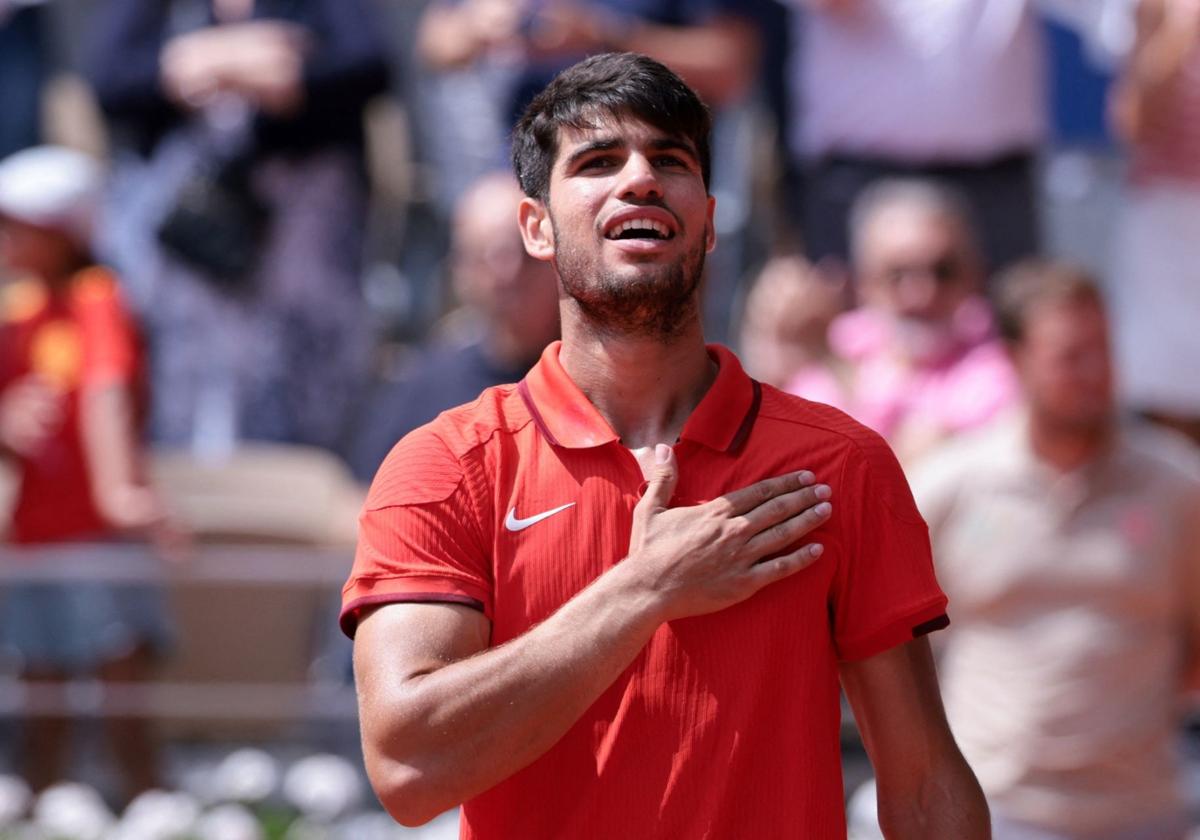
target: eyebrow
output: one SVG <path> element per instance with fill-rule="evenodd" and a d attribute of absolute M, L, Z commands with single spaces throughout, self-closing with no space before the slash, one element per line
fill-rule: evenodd
<path fill-rule="evenodd" d="M 566 169 L 571 170 L 579 160 L 593 153 L 621 148 L 627 145 L 623 140 L 615 137 L 601 137 L 583 144 L 569 154 L 564 163 Z M 667 136 L 653 138 L 649 143 L 650 147 L 656 151 L 678 151 L 687 155 L 695 164 L 699 163 L 698 154 L 691 144 L 682 139 Z"/>

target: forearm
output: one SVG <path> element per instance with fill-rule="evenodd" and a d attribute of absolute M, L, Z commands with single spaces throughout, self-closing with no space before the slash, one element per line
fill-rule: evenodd
<path fill-rule="evenodd" d="M 732 100 L 743 94 L 757 75 L 759 46 L 757 34 L 749 21 L 730 16 L 703 25 L 682 27 L 636 24 L 619 45 L 621 49 L 649 55 L 671 67 L 709 103 L 719 105 Z"/>
<path fill-rule="evenodd" d="M 82 398 L 82 433 L 92 487 L 93 500 L 101 515 L 114 527 L 124 530 L 137 530 L 153 524 L 161 514 L 156 498 L 141 476 L 138 463 L 138 443 L 136 437 L 131 394 L 124 385 L 111 385 L 97 388 L 85 388 Z"/>
<path fill-rule="evenodd" d="M 951 837 L 963 840 L 987 840 L 991 837 L 989 812 L 984 795 L 974 775 L 956 749 L 955 754 L 946 758 L 939 767 L 921 775 L 890 783 L 882 778 L 877 782 L 878 810 L 880 826 L 888 840 L 924 840 L 931 837 Z"/>
<path fill-rule="evenodd" d="M 488 43 L 479 37 L 474 22 L 469 19 L 467 12 L 460 8 L 435 6 L 428 10 L 419 24 L 416 41 L 417 53 L 423 63 L 432 70 L 445 71 L 466 67 L 487 49 Z"/>
<path fill-rule="evenodd" d="M 1152 24 L 1142 20 L 1139 25 L 1153 27 L 1151 31 L 1141 34 L 1115 86 L 1113 116 L 1118 129 L 1129 142 L 1140 140 L 1145 127 L 1168 102 L 1181 76 L 1189 56 L 1196 47 L 1195 32 L 1156 19 Z"/>
<path fill-rule="evenodd" d="M 360 700 L 366 707 L 383 710 L 379 715 L 363 715 L 364 751 L 372 781 L 384 805 L 399 821 L 417 825 L 497 784 L 549 750 L 631 663 L 661 623 L 654 599 L 632 583 L 619 565 L 573 598 L 546 621 L 504 645 L 405 679 L 399 686 L 360 684 Z M 385 691 L 389 696 L 372 698 L 371 693 Z"/>

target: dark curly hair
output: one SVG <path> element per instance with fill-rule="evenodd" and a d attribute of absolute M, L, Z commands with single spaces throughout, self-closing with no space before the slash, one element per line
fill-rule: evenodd
<path fill-rule="evenodd" d="M 559 129 L 565 126 L 576 130 L 595 128 L 604 117 L 631 115 L 673 136 L 689 140 L 696 150 L 705 187 L 709 186 L 711 166 L 710 142 L 711 116 L 707 106 L 674 72 L 659 62 L 636 53 L 608 53 L 588 58 L 563 71 L 531 101 L 514 129 L 512 141 L 512 159 L 515 172 L 525 195 L 544 201 L 548 199 L 550 176 L 558 150 Z"/>

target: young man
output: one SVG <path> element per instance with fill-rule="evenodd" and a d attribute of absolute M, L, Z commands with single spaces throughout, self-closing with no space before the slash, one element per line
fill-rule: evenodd
<path fill-rule="evenodd" d="M 1080 270 L 1056 263 L 1028 262 L 1011 269 L 999 285 L 998 315 L 1023 387 L 1025 409 L 1007 423 L 950 445 L 915 472 L 913 486 L 930 525 L 940 578 L 956 604 L 956 627 L 948 633 L 940 663 L 950 722 L 989 796 L 998 840 L 1182 840 L 1189 824 L 1178 780 L 1175 746 L 1186 666 L 1200 642 L 1200 462 L 1187 442 L 1148 427 L 1122 424 L 1116 410 L 1107 318 L 1097 288 Z"/>
<path fill-rule="evenodd" d="M 839 747 L 839 672 L 877 768 L 883 821 L 896 838 L 986 838 L 987 807 L 945 724 L 924 632 L 944 625 L 945 599 L 934 581 L 926 533 L 895 460 L 879 438 L 839 413 L 754 383 L 725 348 L 703 345 L 697 295 L 705 256 L 714 246 L 712 197 L 708 194 L 708 113 L 695 94 L 664 66 L 638 55 L 610 54 L 591 58 L 560 74 L 532 103 L 515 131 L 514 160 L 525 194 L 517 214 L 528 253 L 554 264 L 560 279 L 562 335 L 520 385 L 496 388 L 403 439 L 381 467 L 363 514 L 359 553 L 344 595 L 343 627 L 356 637 L 355 656 L 367 770 L 383 803 L 400 821 L 416 825 L 462 802 L 465 838 L 845 837 Z"/>

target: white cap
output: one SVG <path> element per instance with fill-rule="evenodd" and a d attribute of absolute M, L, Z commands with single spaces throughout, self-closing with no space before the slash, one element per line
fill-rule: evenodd
<path fill-rule="evenodd" d="M 76 150 L 57 146 L 38 146 L 19 151 L 0 161 L 0 214 L 32 225 L 56 229 L 71 236 L 83 245 L 90 241 L 99 204 L 103 180 L 101 167 L 94 159 Z"/>

